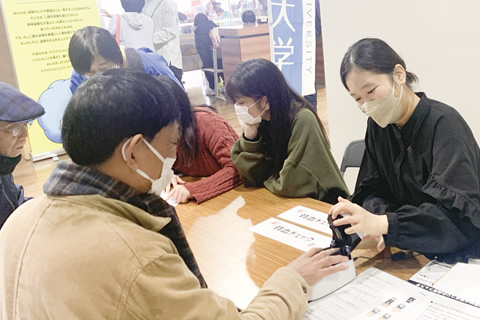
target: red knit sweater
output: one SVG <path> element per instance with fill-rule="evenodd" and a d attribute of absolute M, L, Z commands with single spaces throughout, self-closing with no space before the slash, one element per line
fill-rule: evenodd
<path fill-rule="evenodd" d="M 230 190 L 242 183 L 241 179 L 230 157 L 230 151 L 238 136 L 231 126 L 227 123 L 225 119 L 207 108 L 197 106 L 194 110 L 197 126 L 196 131 L 198 147 L 198 154 L 192 165 L 189 168 L 184 165 L 185 161 L 177 149 L 177 159 L 173 167 L 174 170 L 188 176 L 203 177 L 207 178 L 191 183 L 184 184 L 198 204 Z M 181 145 L 177 147 L 180 149 Z"/>

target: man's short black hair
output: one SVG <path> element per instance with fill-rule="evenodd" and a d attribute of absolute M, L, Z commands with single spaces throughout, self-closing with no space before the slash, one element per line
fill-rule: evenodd
<path fill-rule="evenodd" d="M 247 10 L 242 13 L 242 20 L 244 24 L 255 24 L 256 22 L 256 17 L 254 12 L 250 10 Z"/>
<path fill-rule="evenodd" d="M 106 60 L 114 63 L 120 66 L 123 65 L 123 58 L 119 47 L 116 41 L 110 33 L 110 32 L 102 28 L 93 26 L 90 26 L 77 30 L 72 37 L 69 44 L 69 57 L 72 65 L 76 72 L 80 74 L 84 74 L 90 71 L 91 65 L 95 56 L 99 55 Z"/>
<path fill-rule="evenodd" d="M 122 141 L 137 134 L 142 134 L 146 140 L 151 140 L 164 127 L 180 119 L 180 111 L 183 107 L 178 104 L 185 99 L 177 99 L 176 94 L 186 94 L 182 91 L 173 93 L 171 89 L 173 85 L 179 86 L 167 77 L 155 78 L 143 72 L 124 69 L 110 69 L 93 76 L 83 83 L 74 94 L 67 107 L 63 118 L 62 133 L 63 146 L 68 154 L 75 163 L 86 166 L 103 163 L 112 156 L 115 149 Z"/>
<path fill-rule="evenodd" d="M 122 6 L 126 13 L 127 12 L 134 12 L 141 13 L 143 8 L 145 4 L 145 0 L 121 0 L 121 2 Z"/>

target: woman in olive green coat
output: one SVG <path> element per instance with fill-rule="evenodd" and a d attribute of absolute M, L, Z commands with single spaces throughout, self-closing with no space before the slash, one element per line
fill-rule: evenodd
<path fill-rule="evenodd" d="M 338 196 L 348 196 L 348 189 L 331 154 L 324 127 L 308 102 L 292 90 L 286 82 L 281 72 L 272 62 L 262 59 L 253 59 L 240 64 L 231 76 L 227 86 L 227 94 L 235 104 L 235 109 L 244 133 L 232 148 L 231 156 L 246 186 L 264 186 L 273 193 L 288 197 L 309 197 L 331 203 L 336 203 Z"/>

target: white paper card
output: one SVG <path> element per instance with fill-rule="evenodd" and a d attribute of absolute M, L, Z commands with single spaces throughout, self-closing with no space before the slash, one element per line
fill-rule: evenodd
<path fill-rule="evenodd" d="M 309 249 L 314 247 L 319 248 L 325 248 L 330 246 L 331 238 L 288 223 L 275 218 L 270 218 L 250 228 L 249 230 L 293 247 L 303 251 L 308 251 Z"/>
<path fill-rule="evenodd" d="M 167 202 L 170 206 L 175 207 L 179 204 L 174 200 L 172 199 L 166 200 L 168 193 L 164 192 L 161 193 L 161 198 Z"/>
<path fill-rule="evenodd" d="M 459 298 L 475 304 L 480 305 L 480 265 L 474 264 L 458 263 L 453 267 L 440 279 L 436 283 L 434 287 L 442 291 L 447 292 Z"/>
<path fill-rule="evenodd" d="M 430 286 L 434 286 L 435 283 L 451 269 L 453 265 L 439 262 L 434 260 L 432 260 L 409 279 L 409 282 L 416 284 L 422 284 Z"/>
<path fill-rule="evenodd" d="M 286 220 L 308 227 L 330 235 L 332 235 L 332 232 L 329 226 L 327 218 L 328 218 L 328 214 L 318 211 L 302 206 L 297 206 L 277 216 Z"/>

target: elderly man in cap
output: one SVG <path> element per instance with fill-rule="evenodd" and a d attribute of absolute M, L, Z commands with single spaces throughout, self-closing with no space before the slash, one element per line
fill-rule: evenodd
<path fill-rule="evenodd" d="M 8 84 L 0 82 L 0 190 L 0 229 L 12 212 L 25 201 L 22 187 L 14 184 L 12 173 L 21 158 L 22 149 L 25 143 L 27 136 L 27 123 L 39 117 L 45 113 L 43 107 Z"/>

